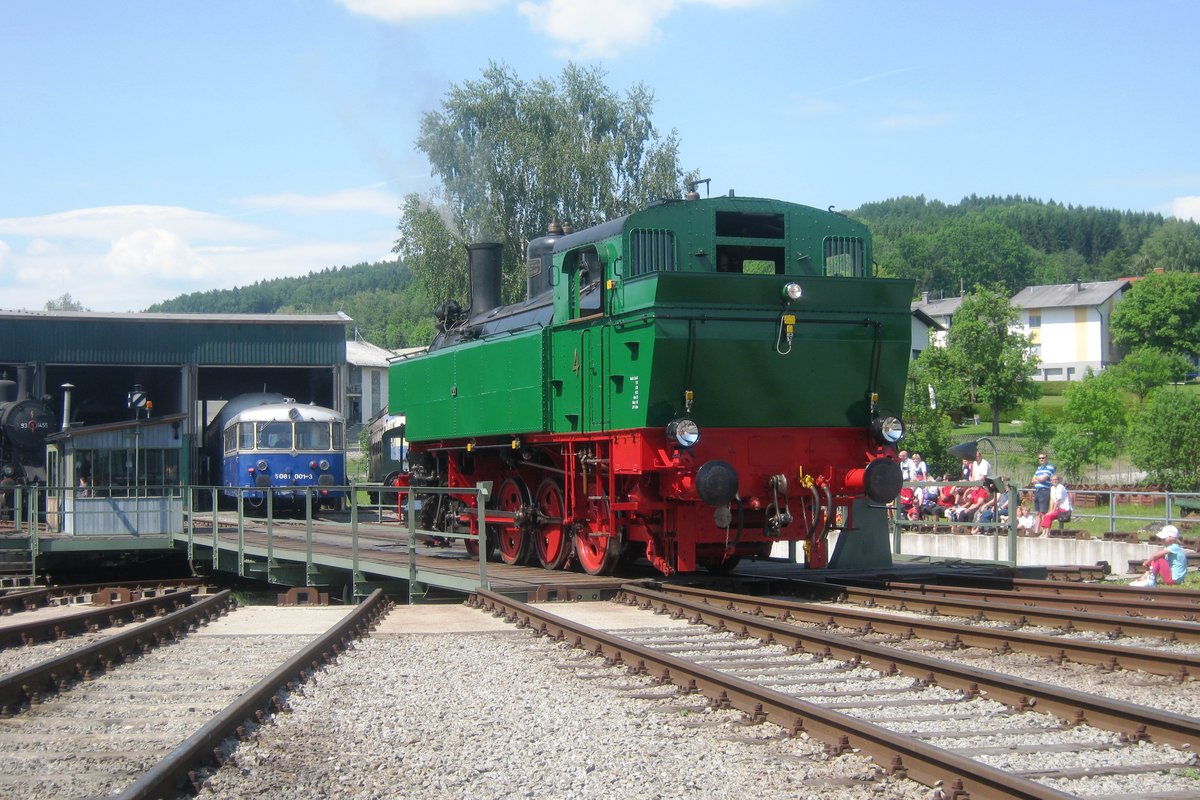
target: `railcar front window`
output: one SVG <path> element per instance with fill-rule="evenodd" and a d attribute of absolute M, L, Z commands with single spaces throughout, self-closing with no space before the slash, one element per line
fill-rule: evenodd
<path fill-rule="evenodd" d="M 288 421 L 256 422 L 256 436 L 259 450 L 292 450 L 292 423 Z"/>
<path fill-rule="evenodd" d="M 330 449 L 331 440 L 330 423 L 326 422 L 298 422 L 296 426 L 296 446 L 298 450 L 310 451 L 315 450 L 326 451 Z"/>
<path fill-rule="evenodd" d="M 332 450 L 342 450 L 344 447 L 344 424 L 338 420 L 331 423 L 332 433 Z"/>
<path fill-rule="evenodd" d="M 255 446 L 254 431 L 254 424 L 250 422 L 238 423 L 239 439 L 235 449 L 246 450 L 253 450 Z"/>

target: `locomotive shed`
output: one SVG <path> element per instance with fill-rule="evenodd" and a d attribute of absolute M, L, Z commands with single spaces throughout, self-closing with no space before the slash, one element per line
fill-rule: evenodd
<path fill-rule="evenodd" d="M 167 423 L 167 434 L 159 449 L 171 458 L 143 482 L 162 484 L 162 494 L 178 505 L 178 488 L 204 483 L 203 428 L 223 402 L 242 393 L 270 390 L 340 411 L 345 402 L 346 325 L 353 321 L 343 313 L 314 315 L 110 313 L 0 310 L 0 374 L 19 386 L 19 392 L 41 407 L 39 422 L 50 429 L 41 435 L 53 439 L 46 458 L 29 480 L 50 487 L 73 488 L 80 465 L 74 462 L 74 451 L 95 448 L 116 452 L 125 440 L 144 445 L 155 428 Z M 34 540 L 13 527 L 11 507 L 0 521 L 0 557 L 8 566 L 35 563 L 39 572 L 79 568 L 91 563 L 128 563 L 177 555 L 168 525 L 149 533 L 113 522 L 89 526 L 85 534 L 65 535 L 46 528 Z M 117 498 L 123 485 L 113 456 L 110 497 Z"/>

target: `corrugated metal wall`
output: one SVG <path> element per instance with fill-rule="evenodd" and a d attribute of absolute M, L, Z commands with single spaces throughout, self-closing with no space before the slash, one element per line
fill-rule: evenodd
<path fill-rule="evenodd" d="M 305 322 L 290 320 L 240 320 L 236 317 L 202 322 L 142 318 L 132 313 L 126 317 L 108 315 L 95 317 L 13 316 L 0 317 L 0 362 L 35 362 L 91 364 L 162 365 L 192 363 L 203 365 L 252 366 L 258 365 L 329 366 L 345 362 L 345 320 L 328 316 Z"/>

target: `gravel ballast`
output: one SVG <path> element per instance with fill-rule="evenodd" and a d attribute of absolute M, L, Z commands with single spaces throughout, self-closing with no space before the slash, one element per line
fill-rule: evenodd
<path fill-rule="evenodd" d="M 291 699 L 292 712 L 259 729 L 207 783 L 199 798 L 419 798 L 757 798 L 927 798 L 930 790 L 912 782 L 884 778 L 866 759 L 853 754 L 828 757 L 822 744 L 805 736 L 789 737 L 774 725 L 743 726 L 741 713 L 709 709 L 703 696 L 681 696 L 585 654 L 524 631 L 493 633 L 376 636 L 359 643 Z M 644 699 L 633 694 L 661 694 L 663 699 Z"/>

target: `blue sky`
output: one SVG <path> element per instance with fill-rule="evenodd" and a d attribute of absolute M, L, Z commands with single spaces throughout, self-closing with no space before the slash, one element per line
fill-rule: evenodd
<path fill-rule="evenodd" d="M 401 197 L 432 188 L 428 164 L 414 145 L 422 112 L 435 109 L 448 86 L 477 78 L 489 60 L 507 63 L 525 80 L 557 75 L 568 59 L 605 68 L 609 85 L 621 92 L 640 80 L 656 93 L 656 125 L 679 133 L 683 165 L 712 179 L 711 189 L 849 209 L 870 201 L 919 194 L 953 203 L 970 194 L 1017 194 L 1077 205 L 1156 212 L 1200 220 L 1199 4 L 1188 0 L 1111 1 L 917 2 L 798 0 L 184 0 L 4 0 L 0 16 L 0 309 L 36 309 L 67 292 L 94 311 L 134 311 L 178 295 L 390 257 Z"/>

